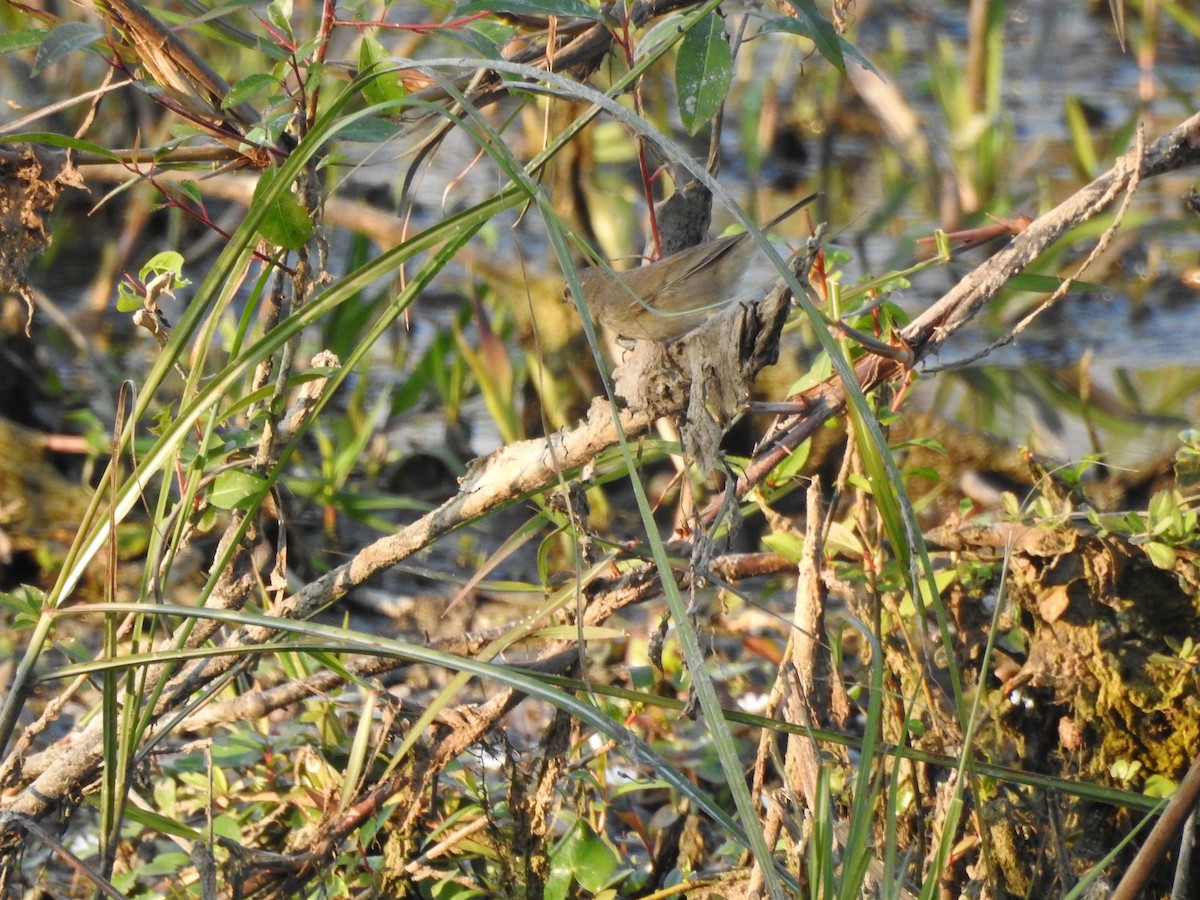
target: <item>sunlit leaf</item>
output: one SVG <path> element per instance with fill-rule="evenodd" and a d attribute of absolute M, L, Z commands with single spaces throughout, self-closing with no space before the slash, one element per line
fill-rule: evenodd
<path fill-rule="evenodd" d="M 185 179 L 178 182 L 174 185 L 179 191 L 190 199 L 198 206 L 202 205 L 202 196 L 199 187 L 195 181 L 189 179 Z"/>
<path fill-rule="evenodd" d="M 290 20 L 292 13 L 292 3 L 288 0 L 272 0 L 267 9 L 268 19 L 272 25 L 288 39 L 293 41 L 294 37 Z"/>
<path fill-rule="evenodd" d="M 809 439 L 804 441 L 784 458 L 768 475 L 766 480 L 769 485 L 776 486 L 786 484 L 797 478 L 803 471 L 808 461 L 811 450 L 812 441 Z"/>
<path fill-rule="evenodd" d="M 1177 557 L 1176 551 L 1168 545 L 1157 541 L 1151 541 L 1146 543 L 1145 547 L 1147 555 L 1152 563 L 1161 570 L 1172 571 L 1176 565 Z"/>
<path fill-rule="evenodd" d="M 798 563 L 803 553 L 803 537 L 797 533 L 780 532 L 763 536 L 761 540 L 765 547 L 792 563 Z"/>
<path fill-rule="evenodd" d="M 1143 787 L 1143 791 L 1147 796 L 1159 798 L 1165 798 L 1170 796 L 1174 791 L 1178 784 L 1169 778 L 1158 774 L 1153 774 L 1147 777 Z"/>
<path fill-rule="evenodd" d="M 191 283 L 182 276 L 182 268 L 185 261 L 183 255 L 176 251 L 162 251 L 151 257 L 141 268 L 139 275 L 143 280 L 148 279 L 160 274 L 169 272 L 175 276 L 173 283 L 177 286 L 184 286 Z"/>
<path fill-rule="evenodd" d="M 1080 99 L 1076 96 L 1068 96 L 1065 101 L 1065 116 L 1076 162 L 1082 172 L 1089 177 L 1098 170 L 1099 164 L 1097 152 L 1092 136 L 1085 109 Z"/>
<path fill-rule="evenodd" d="M 402 82 L 384 47 L 374 38 L 367 36 L 361 41 L 359 49 L 359 68 L 362 73 L 372 76 L 363 82 L 362 91 L 364 99 L 371 105 L 383 104 L 404 99 L 409 92 Z M 393 69 L 388 71 L 391 64 Z"/>
<path fill-rule="evenodd" d="M 678 107 L 685 129 L 693 135 L 719 111 L 729 91 L 733 70 L 732 54 L 724 30 L 724 21 L 715 13 L 710 13 L 684 37 L 679 47 L 675 75 Z"/>
<path fill-rule="evenodd" d="M 212 506 L 219 509 L 250 509 L 255 499 L 261 494 L 266 482 L 263 477 L 241 469 L 231 469 L 217 475 L 207 497 Z"/>

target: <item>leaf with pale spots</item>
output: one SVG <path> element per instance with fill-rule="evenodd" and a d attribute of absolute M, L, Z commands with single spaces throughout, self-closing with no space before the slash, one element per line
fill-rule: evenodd
<path fill-rule="evenodd" d="M 681 119 L 687 131 L 693 135 L 719 111 L 728 93 L 732 78 L 733 58 L 724 29 L 724 22 L 716 13 L 709 13 L 685 35 L 680 45 L 676 63 L 676 81 L 677 101 Z"/>

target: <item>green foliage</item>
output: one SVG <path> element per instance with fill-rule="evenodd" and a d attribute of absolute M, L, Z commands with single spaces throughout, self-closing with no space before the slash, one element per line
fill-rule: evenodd
<path fill-rule="evenodd" d="M 1005 565 L 928 552 L 910 489 L 952 490 L 936 467 L 902 463 L 906 452 L 952 456 L 957 448 L 920 436 L 890 444 L 885 430 L 904 425 L 904 388 L 869 398 L 856 389 L 855 366 L 904 357 L 908 315 L 899 300 L 954 257 L 951 237 L 939 232 L 935 258 L 881 265 L 815 227 L 798 239 L 804 264 L 793 273 L 770 251 L 801 310 L 774 351 L 803 357 L 773 401 L 804 394 L 780 422 L 828 401 L 847 413 L 851 462 L 825 457 L 828 432 L 801 442 L 743 497 L 711 502 L 760 460 L 759 451 L 717 457 L 723 475 L 669 465 L 718 403 L 711 395 L 677 409 L 685 433 L 648 438 L 629 400 L 612 394 L 611 360 L 590 324 L 549 353 L 541 337 L 575 312 L 561 301 L 561 279 L 580 288 L 564 196 L 583 203 L 591 185 L 555 180 L 593 154 L 637 170 L 647 206 L 660 164 L 705 181 L 720 205 L 732 198 L 672 135 L 672 114 L 689 138 L 736 119 L 752 173 L 768 173 L 770 136 L 757 130 L 788 94 L 813 123 L 843 101 L 841 76 L 868 60 L 812 0 L 791 0 L 787 17 L 722 18 L 712 1 L 637 21 L 652 5 L 620 10 L 573 0 L 476 0 L 397 26 L 395 10 L 358 3 L 308 10 L 275 0 L 260 20 L 229 6 L 207 16 L 213 29 L 168 28 L 149 43 L 73 21 L 7 30 L 0 45 L 47 77 L 84 72 L 100 58 L 153 86 L 148 97 L 186 125 L 103 122 L 104 135 L 25 134 L 21 141 L 133 167 L 156 189 L 159 207 L 133 184 L 107 196 L 169 224 L 153 237 L 172 244 L 122 281 L 116 264 L 117 312 L 152 313 L 177 290 L 183 314 L 156 333 L 148 362 L 134 361 L 137 396 L 106 424 L 108 472 L 88 479 L 93 501 L 69 522 L 72 545 L 55 549 L 57 583 L 0 594 L 15 667 L 0 723 L 7 752 L 32 686 L 72 685 L 94 717 L 71 734 L 98 759 L 102 792 L 83 807 L 87 778 L 54 800 L 100 838 L 88 869 L 128 895 L 203 894 L 206 870 L 226 884 L 262 853 L 304 863 L 255 871 L 266 887 L 333 896 L 393 889 L 426 896 L 635 896 L 722 868 L 744 880 L 748 848 L 767 896 L 859 896 L 868 883 L 971 886 L 952 867 L 952 850 L 986 826 L 987 801 L 1031 777 L 989 763 L 1008 743 L 985 743 L 993 643 L 1015 654 L 1028 639 L 1020 614 L 972 632 L 961 596 L 1004 591 Z M 943 40 L 928 69 L 956 178 L 985 205 L 1001 200 L 1012 133 L 999 100 L 1002 3 L 983 22 L 983 84 L 964 84 L 960 48 Z M 824 600 L 838 594 L 811 638 L 863 724 L 848 735 L 789 718 L 796 666 L 788 648 L 802 637 L 779 598 Z M 1170 573 L 1196 544 L 1196 514 L 1181 491 L 1165 490 L 1143 512 L 1088 513 L 1102 533 L 1125 538 Z M 982 371 L 964 405 L 994 416 L 1038 376 Z M 254 178 L 253 194 L 232 234 L 219 205 L 232 183 L 190 171 L 204 155 Z M 724 574 L 744 561 L 716 544 L 742 518 L 765 521 L 757 580 Z M 796 491 L 819 471 L 830 518 L 812 546 Z M 1050 490 L 1025 509 L 1010 495 L 1011 520 L 1071 522 L 1072 504 Z M 884 228 L 933 170 L 932 156 L 905 185 L 883 170 Z M 662 597 L 672 626 L 653 636 L 640 615 L 612 619 L 624 604 Z M 766 43 L 781 50 L 787 90 L 738 56 Z M 694 820 L 694 857 L 660 858 L 669 822 Z M 1106 147 L 1084 140 L 1077 103 L 1070 118 L 1080 168 L 1101 169 Z M 1086 490 L 1091 457 L 1053 473 L 1064 489 Z M 666 367 L 645 385 L 669 394 L 681 379 L 719 377 Z M 630 149 L 623 158 L 586 128 L 601 114 Z M 804 740 L 816 751 L 811 781 L 796 780 L 793 754 Z M 1043 273 L 1012 285 L 1016 291 L 1048 290 L 1063 278 Z M 578 422 L 619 422 L 615 437 L 584 437 Z M 1110 774 L 1133 785 L 1146 765 L 1131 757 Z M 779 575 L 817 558 L 803 591 Z M 1073 409 L 1090 423 L 1108 421 L 1077 390 Z M 1109 790 L 1103 799 L 1144 811 L 1146 799 Z M 396 200 L 384 213 L 361 203 L 367 190 Z M 1193 469 L 1196 440 L 1185 437 L 1179 471 Z M 224 247 L 214 259 L 201 253 L 197 231 Z M 1095 799 L 1091 786 L 1062 782 L 1053 789 Z M 34 789 L 12 774 L 12 795 L 28 803 Z M 1157 797 L 1173 782 L 1156 774 L 1143 787 Z M 756 625 L 743 621 L 760 602 L 772 608 Z M 1037 397 L 1069 393 L 1048 378 Z M 557 56 L 597 45 L 594 59 Z M 553 289 L 537 285 L 548 258 Z M 732 706 L 770 703 L 762 716 Z M 503 490 L 482 481 L 499 469 Z"/>
<path fill-rule="evenodd" d="M 265 211 L 259 226 L 260 234 L 267 240 L 288 250 L 299 250 L 312 238 L 313 228 L 309 212 L 295 195 L 286 191 L 272 191 L 271 187 L 274 177 L 273 170 L 267 170 L 260 179 L 255 192 L 254 204 Z"/>
<path fill-rule="evenodd" d="M 1191 487 L 1200 481 L 1200 431 L 1190 429 L 1179 434 L 1179 439 L 1182 446 L 1177 450 L 1174 465 L 1174 473 L 1181 487 Z"/>
<path fill-rule="evenodd" d="M 374 76 L 363 84 L 363 99 L 370 105 L 386 104 L 401 101 L 407 96 L 408 92 L 398 72 L 391 70 L 386 52 L 379 41 L 369 36 L 362 40 L 359 47 L 359 69 Z"/>
<path fill-rule="evenodd" d="M 612 848 L 582 820 L 577 820 L 560 843 L 556 846 L 551 854 L 551 873 L 546 885 L 546 898 L 565 898 L 571 896 L 570 889 L 576 883 L 593 896 L 601 896 L 602 891 L 617 870 L 618 860 Z"/>
<path fill-rule="evenodd" d="M 174 289 L 189 286 L 192 282 L 183 276 L 184 257 L 176 251 L 164 251 L 155 255 L 144 264 L 139 272 L 139 283 L 136 287 L 127 282 L 121 282 L 118 286 L 118 296 L 117 307 L 120 312 L 131 312 L 142 307 L 151 285 L 155 285 L 156 291 L 168 293 Z"/>
<path fill-rule="evenodd" d="M 54 28 L 47 33 L 40 33 L 41 39 L 34 63 L 33 72 L 36 76 L 77 50 L 90 45 L 103 37 L 103 32 L 90 23 L 82 22 L 66 22 Z M 27 39 L 18 39 L 16 45 L 7 49 L 20 49 L 24 46 L 28 46 Z M 31 36 L 40 32 L 25 32 Z"/>
<path fill-rule="evenodd" d="M 457 9 L 458 15 L 470 15 L 482 12 L 492 12 L 538 16 L 543 15 L 581 18 L 600 21 L 607 17 L 597 9 L 579 0 L 471 0 Z"/>
<path fill-rule="evenodd" d="M 729 90 L 733 72 L 733 58 L 724 29 L 724 20 L 714 12 L 709 12 L 692 28 L 688 30 L 679 46 L 675 70 L 678 110 L 687 133 L 694 135 L 721 110 Z"/>
<path fill-rule="evenodd" d="M 16 590 L 9 592 L 0 592 L 0 603 L 14 615 L 11 621 L 14 628 L 23 630 L 32 627 L 41 615 L 44 598 L 43 593 L 31 585 L 21 585 Z M 10 652 L 14 648 L 10 647 L 5 649 Z"/>
<path fill-rule="evenodd" d="M 38 47 L 46 39 L 46 30 L 38 28 L 30 28 L 7 31 L 0 35 L 0 53 L 32 49 Z"/>

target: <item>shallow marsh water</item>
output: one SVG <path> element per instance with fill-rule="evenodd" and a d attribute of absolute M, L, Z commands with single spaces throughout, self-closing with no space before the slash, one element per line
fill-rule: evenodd
<path fill-rule="evenodd" d="M 1082 5 L 1042 1 L 1007 4 L 1003 31 L 999 113 L 995 120 L 951 127 L 938 96 L 930 61 L 941 54 L 961 61 L 968 39 L 967 4 L 860 3 L 851 38 L 895 87 L 916 116 L 934 159 L 970 156 L 970 141 L 981 141 L 992 128 L 1011 136 L 988 209 L 1000 214 L 1043 212 L 1086 182 L 1073 155 L 1065 105 L 1071 97 L 1086 102 L 1095 120 L 1090 133 L 1099 150 L 1100 170 L 1109 164 L 1108 145 L 1137 121 L 1144 121 L 1149 141 L 1191 113 L 1200 94 L 1199 41 L 1161 12 L 1152 65 L 1140 50 L 1146 28 L 1140 18 L 1130 15 L 1127 51 L 1121 52 L 1106 8 L 1089 15 Z M 1179 427 L 1198 418 L 1189 385 L 1199 364 L 1197 296 L 1181 277 L 1200 261 L 1200 218 L 1184 210 L 1179 198 L 1193 183 L 1188 173 L 1177 173 L 1145 183 L 1124 230 L 1120 253 L 1086 275 L 1100 290 L 1070 296 L 1013 343 L 972 366 L 997 369 L 1021 385 L 1002 420 L 975 421 L 969 396 L 950 412 L 965 425 L 979 427 L 1067 460 L 1095 450 L 1080 420 L 1067 414 L 1049 423 L 1039 411 L 1054 406 L 1023 378 L 1032 370 L 1066 371 L 1086 364 L 1091 382 L 1121 398 L 1131 408 L 1127 433 L 1104 432 L 1104 449 L 1120 464 L 1141 461 L 1171 447 Z M 937 228 L 987 224 L 981 213 L 960 221 L 943 220 L 944 197 L 927 187 L 926 159 L 907 159 L 893 147 L 845 82 L 831 91 L 823 60 L 784 56 L 775 36 L 754 47 L 755 64 L 776 92 L 783 127 L 797 136 L 753 171 L 745 166 L 739 129 L 726 125 L 723 180 L 747 205 L 757 207 L 773 181 L 803 178 L 802 188 L 826 191 L 828 224 L 836 239 L 856 253 L 846 277 L 907 264 L 918 255 L 913 241 Z M 454 136 L 414 186 L 419 215 L 429 219 L 490 194 L 499 182 L 486 160 L 459 177 L 476 148 Z M 510 302 L 530 273 L 552 279 L 557 275 L 530 215 L 512 232 L 495 227 L 489 245 L 473 247 L 477 261 L 513 260 L 518 249 L 525 258 L 500 302 Z M 997 302 L 969 333 L 957 334 L 934 365 L 969 356 L 1002 333 L 1040 296 Z M 396 189 L 404 169 L 398 148 L 385 147 L 348 176 L 363 191 Z M 893 299 L 910 311 L 923 309 L 947 289 L 977 255 L 954 269 L 931 269 Z M 603 164 L 597 174 L 635 199 L 637 182 L 627 160 Z M 448 320 L 441 312 L 418 321 L 411 358 L 425 343 L 428 327 Z M 635 204 L 615 212 L 617 230 L 638 229 Z M 455 291 L 471 271 L 452 266 L 439 285 Z M 875 222 L 879 212 L 906 189 L 895 213 Z M 1070 271 L 1064 253 L 1047 275 Z M 74 303 L 68 290 L 52 298 L 67 309 Z M 1080 259 L 1090 244 L 1080 239 L 1069 254 Z M 18 97 L 27 91 L 13 81 L 0 87 Z M 566 305 L 551 311 L 568 320 L 574 313 Z M 771 273 L 759 269 L 748 280 L 754 284 Z M 0 79 L 14 79 L 17 73 L 8 68 Z M 60 259 L 80 258 L 68 248 Z M 784 233 L 794 244 L 802 232 Z M 729 220 L 718 212 L 717 229 Z M 490 449 L 486 440 L 472 451 Z"/>
<path fill-rule="evenodd" d="M 1071 440 L 1073 418 L 1051 402 L 1054 396 L 1038 393 L 1040 371 L 1054 374 L 1075 371 L 1090 352 L 1092 382 L 1116 386 L 1131 380 L 1130 404 L 1144 411 L 1152 394 L 1158 390 L 1182 422 L 1190 415 L 1191 394 L 1164 389 L 1163 367 L 1172 365 L 1172 377 L 1185 381 L 1196 354 L 1176 346 L 1195 332 L 1188 295 L 1160 286 L 1171 285 L 1191 253 L 1186 229 L 1174 235 L 1157 234 L 1152 227 L 1154 220 L 1180 220 L 1184 214 L 1170 203 L 1185 179 L 1173 178 L 1150 184 L 1138 204 L 1144 204 L 1148 222 L 1144 234 L 1153 247 L 1130 244 L 1094 278 L 1105 290 L 1073 298 L 1027 333 L 1013 348 L 1000 351 L 986 361 L 986 368 L 1008 379 L 1000 397 L 989 398 L 1004 408 L 987 427 L 1016 443 L 1037 432 L 1030 409 L 1038 410 L 1060 440 L 1055 452 L 1067 458 L 1077 452 Z M 1031 213 L 1070 193 L 1081 182 L 1065 150 L 1066 128 L 1053 110 L 1061 97 L 1076 90 L 1061 68 L 1051 68 L 1052 87 L 1042 88 L 1032 71 L 1052 46 L 1067 46 L 1080 58 L 1084 47 L 1114 47 L 1110 23 L 1103 17 L 1073 21 L 1069 27 L 1060 22 L 1066 11 L 1043 4 L 1012 5 L 1013 50 L 1005 64 L 1028 69 L 1015 81 L 1023 92 L 1004 113 L 1019 141 L 1012 157 L 1020 161 L 1006 173 L 1003 189 L 1017 196 L 1017 201 L 999 200 L 1000 211 L 1029 205 Z M 913 258 L 912 239 L 941 223 L 936 195 L 920 189 L 910 191 L 900 211 L 865 234 L 873 213 L 885 205 L 908 176 L 901 171 L 913 161 L 898 161 L 878 132 L 863 124 L 842 127 L 829 148 L 832 158 L 855 162 L 858 178 L 832 177 L 829 222 L 835 230 L 845 228 L 846 244 L 868 250 L 857 258 L 874 270 Z M 918 37 L 927 42 L 941 34 L 963 42 L 962 17 L 958 6 L 934 6 L 934 12 L 914 24 L 911 9 L 864 5 L 861 15 L 882 24 L 878 46 L 864 21 L 863 46 L 868 53 L 886 55 L 885 41 L 899 28 L 911 37 L 904 73 L 922 72 Z M 441 298 L 451 298 L 446 304 L 423 297 L 407 354 L 412 360 L 439 335 L 445 336 L 459 308 L 449 289 L 458 289 L 480 270 L 465 267 L 445 274 Z M 429 582 L 438 589 L 467 573 L 480 572 L 493 546 L 512 536 L 521 526 L 493 515 L 487 524 L 507 531 L 478 542 L 471 552 L 451 539 L 432 552 L 449 556 L 446 547 L 454 548 L 451 575 L 429 568 Z M 1017 303 L 1037 302 L 1037 298 L 1018 298 L 999 302 L 989 314 L 980 318 L 977 334 L 956 336 L 944 355 L 953 358 L 972 352 L 1019 316 Z M 419 572 L 414 568 L 371 586 L 395 604 L 398 584 L 411 586 L 399 599 L 419 612 L 436 617 L 443 607 L 444 594 L 429 598 L 410 589 Z M 895 299 L 914 309 L 922 308 L 946 290 L 958 273 L 934 269 Z M 1105 65 L 1083 76 L 1092 79 L 1077 90 L 1101 92 L 1101 84 L 1123 91 L 1140 83 L 1140 73 L 1105 57 Z M 939 135 L 938 113 L 917 73 L 900 85 L 926 124 L 932 141 L 952 142 L 952 137 Z M 463 156 L 457 155 L 458 166 L 432 170 L 420 187 L 425 216 L 439 215 L 443 187 L 460 171 Z M 721 675 L 741 674 L 742 654 L 753 655 L 756 668 L 765 654 L 757 649 L 758 633 L 743 631 L 721 636 L 733 662 Z M 495 174 L 480 166 L 466 182 L 457 184 L 454 203 L 464 202 L 495 189 Z M 491 244 L 479 240 L 473 249 L 476 264 L 489 255 L 505 265 L 512 264 L 511 236 L 497 228 Z M 964 420 L 981 405 L 952 375 L 928 379 L 927 391 L 948 383 L 960 390 L 955 404 L 944 408 Z M 413 441 L 415 449 L 446 441 L 446 415 L 433 414 L 420 426 L 416 414 L 397 429 L 415 432 L 432 418 L 434 426 Z M 1143 416 L 1127 439 L 1135 452 L 1147 453 L 1151 440 L 1149 422 Z M 360 377 L 380 380 L 380 391 L 392 388 L 401 378 L 382 361 Z M 1177 117 L 1171 101 L 1164 101 L 1150 128 L 1153 135 L 1183 116 L 1182 104 Z M 516 239 L 530 260 L 542 260 L 534 227 L 523 225 L 529 232 Z M 752 178 L 732 164 L 726 174 L 727 181 L 749 193 Z M 421 638 L 437 627 L 467 630 L 458 621 L 417 622 Z M 1130 94 L 1123 94 L 1112 101 L 1116 116 L 1136 106 Z M 532 738 L 540 735 L 545 723 L 538 719 L 523 726 Z M 773 618 L 758 623 L 769 640 L 780 621 Z M 783 588 L 773 597 L 783 606 L 792 601 L 791 588 Z M 618 645 L 614 652 L 633 660 L 641 651 Z M 388 436 L 393 449 L 412 434 L 394 432 Z M 518 503 L 512 507 L 514 520 L 532 514 Z M 1050 39 L 1076 34 L 1074 27 L 1080 28 L 1078 43 Z M 519 288 L 498 299 L 501 304 L 522 296 Z M 817 143 L 816 122 L 808 122 L 810 143 Z M 1032 107 L 1038 112 L 1019 123 L 1012 121 Z M 479 530 L 463 529 L 462 536 L 476 542 Z M 618 496 L 612 506 L 633 507 L 626 497 Z M 470 453 L 485 453 L 490 447 L 471 443 Z M 389 186 L 396 173 L 380 166 Z M 469 411 L 483 422 L 490 422 L 485 411 Z M 651 617 L 649 608 L 638 608 L 631 615 Z M 612 171 L 627 179 L 627 169 L 614 164 Z M 127 357 L 120 363 L 136 370 L 138 362 Z M 410 696 L 420 699 L 424 685 L 417 685 Z M 838 97 L 848 106 L 853 102 L 847 91 Z M 560 316 L 571 316 L 569 307 L 558 306 Z M 516 283 L 526 275 L 514 265 Z M 529 561 L 514 553 L 516 566 Z M 408 492 L 412 484 L 401 484 L 398 492 Z M 498 570 L 489 570 L 490 577 L 503 577 Z M 1154 433 L 1169 434 L 1167 425 Z M 542 596 L 536 589 L 524 596 Z M 1029 59 L 1020 55 L 1028 47 Z"/>
<path fill-rule="evenodd" d="M 970 153 L 970 141 L 981 142 L 989 128 L 1006 134 L 1000 172 L 983 210 L 950 222 L 941 217 L 947 198 L 928 188 L 927 160 L 904 158 L 862 111 L 847 84 L 836 100 L 846 113 L 823 119 L 814 117 L 831 102 L 807 96 L 822 89 L 807 86 L 821 60 L 796 58 L 778 67 L 780 48 L 756 49 L 755 66 L 767 75 L 782 67 L 796 74 L 770 82 L 781 97 L 781 120 L 799 135 L 800 151 L 785 142 L 753 172 L 744 165 L 743 135 L 727 121 L 722 179 L 748 208 L 767 206 L 772 183 L 803 179 L 769 208 L 778 208 L 804 190 L 823 190 L 832 239 L 853 249 L 846 280 L 910 264 L 921 252 L 913 242 L 936 229 L 987 225 L 985 210 L 1001 216 L 1044 213 L 1110 165 L 1114 154 L 1127 148 L 1134 123 L 1143 122 L 1148 143 L 1193 113 L 1200 93 L 1200 41 L 1162 14 L 1154 56 L 1142 52 L 1144 25 L 1135 18 L 1128 21 L 1127 50 L 1122 52 L 1106 8 L 1089 15 L 1081 5 L 1029 2 L 1008 4 L 1003 34 L 999 113 L 994 121 L 969 123 L 956 132 L 948 123 L 930 76 L 930 59 L 941 52 L 961 60 L 967 39 L 966 4 L 861 4 L 853 40 L 890 80 L 913 111 L 936 160 Z M 950 414 L 959 421 L 1064 461 L 1101 450 L 1118 466 L 1142 463 L 1174 447 L 1179 429 L 1200 418 L 1191 384 L 1200 372 L 1200 298 L 1187 278 L 1200 262 L 1200 217 L 1186 209 L 1181 199 L 1195 182 L 1185 171 L 1144 182 L 1113 247 L 1082 279 L 1085 283 L 1009 345 L 970 365 L 999 371 L 999 379 L 1014 386 L 1010 398 L 991 398 L 1002 411 L 993 421 L 980 421 L 968 388 Z M 947 345 L 933 366 L 972 356 L 1046 298 L 1044 294 L 1007 295 Z M 1060 405 L 1038 387 L 1046 372 L 1053 379 L 1066 372 L 1109 396 L 1107 412 L 1125 420 L 1120 427 L 1092 432 L 1078 415 L 1056 413 Z M 977 252 L 949 266 L 922 273 L 893 299 L 913 314 L 932 303 L 983 257 Z M 618 233 L 637 224 L 635 173 L 628 160 L 609 162 L 596 174 L 619 201 L 617 212 L 601 207 L 600 216 L 616 215 Z M 1086 104 L 1099 161 L 1092 173 L 1080 172 L 1066 109 L 1072 99 Z M 1088 252 L 1097 234 L 1094 224 L 1063 240 L 1064 250 L 1034 271 L 1065 277 Z M 801 222 L 779 230 L 792 247 L 804 238 Z M 764 261 L 745 280 L 749 287 L 772 277 Z M 907 191 L 895 214 L 875 221 L 897 193 Z M 537 258 L 536 228 L 516 239 Z M 730 222 L 727 212 L 715 212 L 714 231 Z M 641 239 L 625 235 L 626 252 L 636 252 Z"/>

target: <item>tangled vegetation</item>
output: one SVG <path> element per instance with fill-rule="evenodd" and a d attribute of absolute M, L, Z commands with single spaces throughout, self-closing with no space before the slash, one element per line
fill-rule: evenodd
<path fill-rule="evenodd" d="M 957 42 L 943 34 L 923 57 L 927 108 L 914 112 L 897 77 L 917 27 L 886 5 L 795 0 L 736 10 L 712 0 L 468 0 L 457 5 L 348 2 L 145 6 L 126 0 L 49 11 L 8 0 L 0 44 L 14 117 L 0 128 L 0 284 L 5 292 L 4 631 L 7 691 L 0 713 L 0 862 L 7 895 L 169 897 L 970 897 L 1187 895 L 1190 857 L 1177 838 L 1193 805 L 1200 577 L 1196 566 L 1195 433 L 1125 476 L 1093 454 L 1058 462 L 961 429 L 1000 421 L 1022 398 L 1083 422 L 1098 452 L 1101 432 L 1143 439 L 1153 421 L 1180 433 L 1191 374 L 1111 403 L 1087 370 L 972 367 L 1118 270 L 1138 239 L 1174 266 L 1163 219 L 1148 225 L 1134 198 L 1200 159 L 1200 116 L 1090 128 L 1078 97 L 1064 103 L 1069 190 L 1022 168 L 1003 89 L 1010 3 L 976 2 Z M 1196 49 L 1192 22 L 1169 3 L 1100 21 L 1114 47 L 1134 42 L 1147 72 L 1164 33 Z M 765 260 L 756 288 L 728 267 L 752 245 Z M 705 245 L 712 218 L 746 227 L 749 236 Z M 604 261 L 640 256 L 664 262 L 616 277 Z M 769 235 L 755 225 L 803 199 L 813 201 Z M 965 473 L 985 468 L 1005 479 L 996 491 L 969 488 Z M 871 213 L 850 209 L 852 182 L 872 185 Z M 991 328 L 982 351 L 966 330 L 973 320 Z M 1020 193 L 1041 207 L 1035 219 L 1014 210 Z"/>

